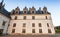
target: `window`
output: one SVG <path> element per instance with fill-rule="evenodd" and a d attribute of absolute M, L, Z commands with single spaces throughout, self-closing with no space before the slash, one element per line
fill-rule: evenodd
<path fill-rule="evenodd" d="M 15 16 L 15 20 L 17 20 L 17 16 Z"/>
<path fill-rule="evenodd" d="M 46 11 L 45 12 L 46 14 Z"/>
<path fill-rule="evenodd" d="M 39 27 L 41 27 L 41 23 L 39 23 Z"/>
<path fill-rule="evenodd" d="M 23 12 L 26 13 L 26 11 Z"/>
<path fill-rule="evenodd" d="M 6 22 L 7 21 L 3 21 L 2 26 L 5 26 Z"/>
<path fill-rule="evenodd" d="M 18 13 L 16 10 L 16 15 Z"/>
<path fill-rule="evenodd" d="M 23 23 L 23 27 L 26 27 L 26 23 Z"/>
<path fill-rule="evenodd" d="M 32 16 L 32 19 L 35 19 L 35 16 Z"/>
<path fill-rule="evenodd" d="M 32 29 L 32 33 L 35 33 L 35 29 Z"/>
<path fill-rule="evenodd" d="M 0 29 L 0 34 L 3 34 L 3 30 L 5 29 Z"/>
<path fill-rule="evenodd" d="M 14 14 L 14 13 L 15 12 L 11 13 Z"/>
<path fill-rule="evenodd" d="M 34 13 L 34 11 L 31 12 Z"/>
<path fill-rule="evenodd" d="M 48 33 L 51 33 L 51 31 L 52 30 L 48 29 Z"/>
<path fill-rule="evenodd" d="M 22 33 L 25 33 L 27 31 L 24 29 L 22 29 Z"/>
<path fill-rule="evenodd" d="M 49 24 L 47 22 L 47 27 L 49 27 Z"/>
<path fill-rule="evenodd" d="M 12 29 L 12 33 L 15 33 L 15 29 Z"/>
<path fill-rule="evenodd" d="M 16 23 L 15 24 L 14 22 L 13 27 L 16 27 Z"/>
<path fill-rule="evenodd" d="M 47 20 L 47 15 L 46 18 Z"/>
<path fill-rule="evenodd" d="M 35 23 L 32 23 L 32 27 L 35 27 Z"/>
<path fill-rule="evenodd" d="M 26 17 L 25 15 L 23 19 L 24 19 L 25 21 Z"/>
<path fill-rule="evenodd" d="M 39 29 L 39 33 L 42 33 L 42 29 Z"/>

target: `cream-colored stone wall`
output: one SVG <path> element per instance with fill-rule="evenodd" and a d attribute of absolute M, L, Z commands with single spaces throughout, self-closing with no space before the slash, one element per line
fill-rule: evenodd
<path fill-rule="evenodd" d="M 42 34 L 49 34 L 48 31 L 48 29 L 51 29 L 52 33 L 50 34 L 55 34 L 55 32 L 54 27 L 52 22 L 51 15 L 49 14 L 35 14 L 27 15 L 29 14 L 25 15 L 26 14 L 22 15 L 11 15 L 11 19 L 12 18 L 10 22 L 9 30 L 8 33 L 11 34 L 13 33 L 11 33 L 13 28 L 14 30 L 15 28 L 15 33 L 19 33 L 22 34 L 22 29 L 26 29 L 26 33 L 24 34 L 31 34 L 32 33 L 33 35 L 32 30 L 33 29 L 35 29 L 35 34 L 40 34 L 39 31 L 39 29 L 42 29 Z M 22 27 L 24 22 L 25 24 L 26 22 L 26 27 Z M 35 23 L 35 27 L 32 27 L 32 23 Z M 41 23 L 42 25 L 42 27 L 38 27 L 40 26 L 37 24 Z M 23 17 L 26 16 L 26 20 L 23 20 Z M 35 20 L 32 19 L 32 16 L 35 16 Z M 16 23 L 16 27 L 13 27 L 13 24 Z M 15 16 L 17 16 L 17 20 L 14 20 Z M 47 27 L 47 23 L 49 23 L 49 27 Z M 45 16 L 49 17 L 48 18 L 47 20 Z"/>
<path fill-rule="evenodd" d="M 9 18 L 5 16 L 0 13 L 0 29 L 3 29 L 3 34 L 6 34 L 8 30 L 8 26 L 10 19 Z M 3 21 L 7 21 L 6 22 L 5 26 L 2 26 Z"/>

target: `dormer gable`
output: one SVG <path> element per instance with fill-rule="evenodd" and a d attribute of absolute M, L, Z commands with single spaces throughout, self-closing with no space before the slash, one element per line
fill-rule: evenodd
<path fill-rule="evenodd" d="M 26 6 L 23 10 L 23 12 L 25 15 L 28 11 L 28 8 Z"/>
<path fill-rule="evenodd" d="M 16 9 L 15 7 L 15 14 L 19 14 L 20 10 L 18 6 Z"/>

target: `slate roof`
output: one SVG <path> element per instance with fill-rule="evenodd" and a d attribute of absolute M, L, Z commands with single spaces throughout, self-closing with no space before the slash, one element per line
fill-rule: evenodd
<path fill-rule="evenodd" d="M 10 13 L 4 8 L 2 9 L 0 9 L 0 13 L 8 17 L 9 19 L 10 17 Z"/>
<path fill-rule="evenodd" d="M 3 4 L 3 1 L 5 0 L 2 0 L 2 2 L 0 2 L 0 13 L 10 18 L 10 13 L 4 8 L 5 4 Z"/>
<path fill-rule="evenodd" d="M 44 12 L 42 11 L 36 11 L 34 14 L 44 14 Z M 24 11 L 20 11 L 19 14 L 25 14 L 25 13 L 22 12 Z M 26 14 L 32 14 L 34 13 L 31 13 L 29 10 Z M 50 12 L 47 12 L 47 14 L 50 14 Z M 14 12 L 15 12 L 15 11 L 14 10 Z"/>

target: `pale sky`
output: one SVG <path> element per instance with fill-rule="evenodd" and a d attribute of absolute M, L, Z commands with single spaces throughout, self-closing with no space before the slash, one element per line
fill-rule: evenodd
<path fill-rule="evenodd" d="M 33 6 L 36 8 L 37 11 L 40 6 L 41 8 L 41 9 L 45 6 L 46 6 L 48 10 L 51 14 L 52 19 L 54 27 L 55 26 L 59 26 L 60 24 L 60 0 L 4 0 L 5 5 L 5 9 L 10 12 L 11 10 L 17 8 L 15 7 L 19 6 L 20 10 L 24 10 L 22 9 L 26 6 L 29 8 Z M 1 0 L 0 1 L 1 3 Z"/>

